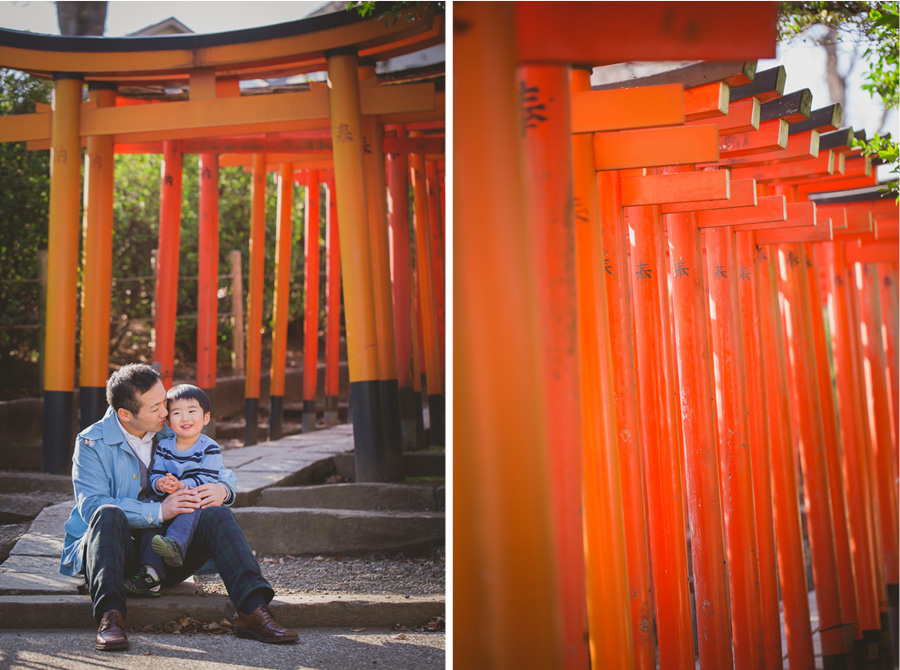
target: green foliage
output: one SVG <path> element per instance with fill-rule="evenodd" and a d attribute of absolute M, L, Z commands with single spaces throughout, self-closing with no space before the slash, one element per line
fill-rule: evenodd
<path fill-rule="evenodd" d="M 446 2 L 414 2 L 410 1 L 396 2 L 376 2 L 372 0 L 357 0 L 348 4 L 347 11 L 355 11 L 364 18 L 376 18 L 385 20 L 385 25 L 392 22 L 395 26 L 401 18 L 407 21 L 417 21 L 417 11 L 423 7 L 433 7 L 441 12 L 445 11 Z"/>
<path fill-rule="evenodd" d="M 49 203 L 49 156 L 47 152 L 28 152 L 25 143 L 2 143 L 0 147 L 0 290 L 0 326 L 37 324 L 40 298 L 37 255 L 39 249 L 46 249 Z M 33 329 L 0 329 L 0 372 L 21 394 L 37 359 L 39 330 Z M 0 69 L 0 115 L 32 113 L 37 102 L 50 103 L 50 87 L 48 83 L 11 70 Z"/>
<path fill-rule="evenodd" d="M 897 109 L 900 80 L 898 73 L 898 32 L 900 28 L 900 15 L 897 2 L 828 2 L 783 2 L 780 8 L 779 39 L 792 39 L 815 25 L 822 25 L 837 30 L 840 38 L 855 42 L 863 49 L 862 56 L 868 67 L 866 81 L 862 87 L 871 97 L 880 99 L 886 110 Z M 868 155 L 877 156 L 892 166 L 891 174 L 897 174 L 900 169 L 898 158 L 898 145 L 896 139 L 876 134 L 872 139 L 866 142 L 855 142 Z M 888 183 L 888 190 L 898 192 L 897 181 Z"/>

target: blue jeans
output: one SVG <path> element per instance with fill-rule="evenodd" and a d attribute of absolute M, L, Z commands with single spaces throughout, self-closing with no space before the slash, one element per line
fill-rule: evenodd
<path fill-rule="evenodd" d="M 201 569 L 210 558 L 214 560 L 234 606 L 239 609 L 243 601 L 255 593 L 262 595 L 266 604 L 274 597 L 274 591 L 262 575 L 258 564 L 231 510 L 225 507 L 208 507 L 199 518 L 195 539 L 184 556 L 184 565 L 179 568 L 169 566 L 163 587 L 178 584 Z M 160 530 L 153 528 L 142 531 L 130 530 L 124 512 L 116 506 L 104 505 L 95 511 L 83 541 L 85 565 L 85 579 L 91 595 L 95 620 L 99 622 L 105 612 L 116 608 L 126 615 L 126 594 L 124 586 L 124 574 L 133 575 L 139 568 L 137 538 L 138 531 L 152 538 Z"/>
<path fill-rule="evenodd" d="M 140 531 L 141 535 L 139 539 L 139 564 L 153 567 L 161 579 L 165 576 L 166 567 L 163 560 L 151 547 L 152 538 L 157 535 L 162 535 L 174 540 L 181 550 L 182 557 L 186 556 L 195 532 L 200 521 L 202 510 L 198 509 L 192 513 L 180 514 L 173 519 L 164 523 L 160 529 L 148 529 Z"/>

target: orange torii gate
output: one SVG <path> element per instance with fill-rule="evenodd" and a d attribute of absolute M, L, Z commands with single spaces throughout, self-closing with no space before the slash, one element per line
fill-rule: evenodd
<path fill-rule="evenodd" d="M 887 613 L 896 603 L 896 489 L 890 397 L 897 311 L 889 289 L 862 271 L 857 278 L 865 318 L 848 316 L 845 327 L 865 342 L 846 343 L 866 374 L 846 373 L 847 431 L 868 428 L 873 441 L 841 445 L 824 327 L 813 251 L 844 233 L 860 243 L 858 259 L 889 261 L 884 250 L 817 209 L 807 194 L 874 183 L 866 159 L 856 158 L 837 105 L 813 110 L 809 90 L 784 95 L 785 68 L 756 74 L 752 64 L 707 63 L 589 91 L 585 72 L 572 64 L 674 58 L 752 58 L 774 50 L 774 7 L 764 3 L 644 3 L 641 23 L 633 23 L 627 3 L 536 3 L 458 6 L 455 127 L 467 129 L 456 141 L 455 477 L 469 485 L 455 496 L 457 634 L 466 639 L 460 666 L 584 668 L 594 666 L 653 668 L 658 649 L 660 668 L 694 667 L 685 520 L 690 520 L 700 668 L 781 668 L 780 577 L 790 667 L 815 667 L 798 500 L 797 454 L 801 458 L 824 667 L 873 667 L 891 656 Z M 596 40 L 596 26 L 615 27 Z"/>
<path fill-rule="evenodd" d="M 379 341 L 387 352 L 396 351 L 396 372 L 392 372 L 394 357 L 386 358 L 382 363 L 387 370 L 383 384 L 386 397 L 397 396 L 398 406 L 384 408 L 388 416 L 399 417 L 399 423 L 385 428 L 388 443 L 402 442 L 405 450 L 425 446 L 416 436 L 416 419 L 421 424 L 422 404 L 414 398 L 411 361 L 413 349 L 411 335 L 415 322 L 411 317 L 411 278 L 401 270 L 410 258 L 408 220 L 404 231 L 393 232 L 400 216 L 408 216 L 408 184 L 415 183 L 416 171 L 408 169 L 408 163 L 425 162 L 430 166 L 436 166 L 444 154 L 443 121 L 412 120 L 404 126 L 409 132 L 392 127 L 391 134 L 382 138 L 381 147 L 372 147 L 372 155 L 381 150 L 390 165 L 397 156 L 406 157 L 407 169 L 385 180 L 390 194 L 386 209 L 391 218 L 390 250 L 381 248 L 382 271 L 375 279 L 382 296 L 382 318 L 391 317 L 394 324 L 381 323 Z M 227 141 L 215 144 L 225 155 L 222 159 L 222 165 L 240 165 L 252 171 L 252 155 L 266 148 L 272 150 L 265 155 L 266 170 L 277 171 L 287 165 L 310 174 L 333 167 L 331 138 L 314 137 L 308 132 L 297 134 L 283 133 L 280 139 L 252 139 L 244 141 Z M 435 364 L 429 366 L 429 387 L 434 393 L 429 393 L 428 404 L 432 425 L 431 444 L 441 445 L 443 441 L 443 367 L 437 342 L 431 338 L 424 345 L 426 359 Z M 304 381 L 304 421 L 315 421 L 315 378 L 307 366 Z M 443 256 L 442 248 L 435 253 L 424 238 L 417 241 L 417 255 L 421 265 L 415 272 L 408 270 L 422 281 L 432 273 L 420 262 Z M 426 235 L 425 226 L 433 227 L 431 220 L 438 212 L 426 211 L 423 197 L 415 201 L 416 235 Z M 443 289 L 435 287 L 429 294 L 434 296 L 429 306 L 436 304 Z M 372 239 L 376 239 L 378 232 L 389 230 L 386 225 L 371 227 Z M 313 323 L 313 306 L 307 302 L 307 322 Z M 436 309 L 430 309 L 423 318 L 437 319 Z M 328 328 L 328 338 L 337 338 L 337 327 Z M 273 404 L 272 415 L 280 414 L 280 407 Z M 329 339 L 328 345 L 333 351 L 337 341 Z M 314 351 L 313 343 L 307 340 L 307 350 Z M 392 388 L 392 378 L 397 377 L 397 389 Z M 248 409 L 247 420 L 251 420 L 255 413 Z M 423 132 L 432 133 L 427 137 L 413 136 Z M 390 254 L 390 273 L 387 272 L 388 250 Z M 315 334 L 305 329 L 305 337 L 310 338 Z M 312 256 L 308 247 L 307 258 Z"/>
<path fill-rule="evenodd" d="M 427 8 L 390 24 L 339 13 L 278 25 L 220 34 L 153 38 L 69 38 L 0 31 L 0 64 L 54 80 L 53 110 L 0 119 L 0 141 L 29 141 L 33 148 L 50 148 L 51 164 L 47 350 L 44 402 L 44 470 L 66 472 L 74 414 L 75 323 L 80 171 L 78 156 L 86 141 L 85 272 L 80 394 L 83 416 L 98 415 L 108 369 L 108 288 L 111 274 L 112 172 L 114 145 L 162 141 L 166 179 L 162 193 L 161 236 L 177 235 L 180 216 L 180 153 L 174 142 L 197 138 L 329 128 L 335 141 L 334 160 L 348 334 L 351 401 L 354 405 L 357 475 L 359 481 L 397 478 L 400 442 L 388 444 L 384 434 L 383 384 L 378 365 L 379 348 L 373 297 L 372 262 L 363 144 L 363 118 L 394 114 L 399 122 L 416 120 L 415 114 L 436 109 L 432 83 L 389 86 L 361 85 L 358 76 L 360 59 L 383 59 L 425 48 L 443 41 L 443 16 Z M 240 96 L 240 80 L 328 70 L 329 86 L 307 91 L 259 96 Z M 190 100 L 149 104 L 129 104 L 114 91 L 132 85 L 173 84 L 188 85 Z M 215 202 L 211 192 L 202 198 L 204 232 L 213 275 L 216 264 Z M 170 318 L 156 333 L 162 355 L 174 336 L 174 298 L 165 305 Z M 264 183 L 254 175 L 253 230 L 259 231 Z M 251 274 L 251 297 L 260 290 L 259 266 Z M 251 302 L 249 340 L 261 312 Z M 215 366 L 199 380 L 201 387 L 214 384 Z M 82 87 L 86 82 L 92 89 L 91 100 L 82 103 Z M 159 286 L 160 296 L 172 296 L 173 286 Z"/>

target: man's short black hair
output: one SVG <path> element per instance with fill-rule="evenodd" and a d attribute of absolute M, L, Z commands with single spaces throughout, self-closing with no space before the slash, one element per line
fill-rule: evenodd
<path fill-rule="evenodd" d="M 205 414 L 210 412 L 210 402 L 205 392 L 198 387 L 190 384 L 181 384 L 170 389 L 166 395 L 167 408 L 171 408 L 171 403 L 176 400 L 196 400 Z"/>
<path fill-rule="evenodd" d="M 161 378 L 158 372 L 150 366 L 143 364 L 129 364 L 122 367 L 111 375 L 107 383 L 106 392 L 106 398 L 108 403 L 114 410 L 125 409 L 133 414 L 137 415 L 141 409 L 139 397 L 153 388 Z"/>

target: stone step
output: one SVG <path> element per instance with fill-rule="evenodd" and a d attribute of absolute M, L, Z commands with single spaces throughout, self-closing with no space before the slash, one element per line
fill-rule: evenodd
<path fill-rule="evenodd" d="M 248 507 L 233 510 L 251 547 L 260 554 L 360 554 L 374 552 L 388 553 L 426 549 L 442 545 L 445 540 L 445 518 L 443 513 L 383 512 L 299 508 Z"/>
<path fill-rule="evenodd" d="M 293 628 L 346 627 L 391 627 L 395 625 L 418 626 L 437 616 L 444 616 L 446 599 L 442 596 L 363 595 L 344 594 L 335 595 L 306 594 L 277 597 L 270 605 L 273 613 L 283 625 Z M 84 595 L 33 595 L 29 596 L 3 595 L 0 599 L 0 629 L 97 628 L 92 616 L 90 596 Z M 235 608 L 227 597 L 182 595 L 175 594 L 153 599 L 143 598 L 130 600 L 126 623 L 128 627 L 141 627 L 149 624 L 161 625 L 185 616 L 210 622 L 232 617 Z"/>
<path fill-rule="evenodd" d="M 287 508 L 305 508 L 361 510 L 412 511 L 438 511 L 443 509 L 444 487 L 427 484 L 361 483 L 337 483 L 310 486 L 288 487 L 273 487 L 263 490 L 256 504 L 261 506 Z"/>
<path fill-rule="evenodd" d="M 427 451 L 403 452 L 403 477 L 418 477 L 441 478 L 445 477 L 445 452 L 441 451 Z M 334 465 L 336 473 L 344 479 L 355 479 L 355 465 L 354 454 L 334 455 Z"/>
<path fill-rule="evenodd" d="M 72 478 L 68 475 L 57 475 L 34 472 L 0 472 L 0 490 L 4 493 L 30 493 L 36 491 L 47 491 L 73 494 Z"/>
<path fill-rule="evenodd" d="M 0 496 L 0 523 L 6 524 L 11 523 L 18 523 L 31 520 L 37 517 L 42 509 L 58 501 L 59 494 L 37 494 L 33 493 L 28 495 L 3 493 Z"/>

